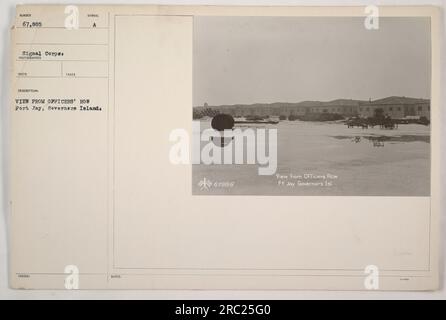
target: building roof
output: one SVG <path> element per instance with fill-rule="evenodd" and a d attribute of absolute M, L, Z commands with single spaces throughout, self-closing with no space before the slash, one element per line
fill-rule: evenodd
<path fill-rule="evenodd" d="M 370 101 L 372 102 L 361 103 L 364 105 L 396 105 L 401 104 L 399 105 L 410 104 L 414 104 L 429 103 L 430 100 L 428 99 L 413 98 L 407 97 L 392 96 L 386 98 Z"/>

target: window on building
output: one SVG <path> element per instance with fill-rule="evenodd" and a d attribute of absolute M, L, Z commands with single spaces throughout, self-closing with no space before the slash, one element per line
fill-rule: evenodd
<path fill-rule="evenodd" d="M 389 107 L 389 111 L 392 111 L 394 109 L 391 107 Z"/>
<path fill-rule="evenodd" d="M 398 107 L 397 110 L 400 111 L 401 111 L 401 107 Z"/>
<path fill-rule="evenodd" d="M 422 111 L 422 106 L 418 106 L 418 111 Z"/>

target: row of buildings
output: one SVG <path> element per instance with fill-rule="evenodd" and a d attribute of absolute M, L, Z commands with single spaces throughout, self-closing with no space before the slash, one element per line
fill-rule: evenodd
<path fill-rule="evenodd" d="M 391 117 L 393 119 L 416 118 L 420 118 L 424 117 L 430 120 L 430 100 L 423 99 L 393 96 L 381 99 L 365 101 L 359 100 L 340 99 L 327 102 L 311 101 L 307 101 L 296 103 L 280 103 L 224 106 L 209 106 L 206 104 L 202 107 L 195 107 L 194 111 L 199 112 L 206 109 L 215 112 L 230 114 L 235 117 L 258 116 L 264 117 L 269 116 L 289 116 L 291 115 L 300 116 L 313 113 L 335 113 L 347 117 L 358 116 L 364 118 L 373 117 L 379 115 Z"/>

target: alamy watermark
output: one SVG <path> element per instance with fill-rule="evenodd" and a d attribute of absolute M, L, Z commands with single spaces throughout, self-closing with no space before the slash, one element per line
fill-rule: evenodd
<path fill-rule="evenodd" d="M 75 290 L 79 289 L 79 268 L 75 265 L 67 265 L 64 270 L 64 273 L 68 275 L 65 277 L 65 281 L 64 283 L 65 289 L 70 290 Z"/>
<path fill-rule="evenodd" d="M 364 270 L 364 274 L 366 275 L 364 281 L 364 285 L 365 289 L 370 290 L 379 290 L 379 268 L 375 265 L 367 265 Z"/>
<path fill-rule="evenodd" d="M 64 12 L 66 15 L 64 22 L 64 25 L 66 29 L 71 30 L 75 30 L 79 29 L 79 9 L 77 6 L 73 5 L 69 5 L 65 7 Z"/>
<path fill-rule="evenodd" d="M 364 21 L 364 25 L 367 30 L 378 30 L 379 28 L 379 8 L 374 5 L 370 5 L 365 7 L 364 13 L 367 15 Z"/>
<path fill-rule="evenodd" d="M 200 121 L 193 121 L 192 126 L 192 140 L 187 130 L 180 128 L 172 130 L 169 136 L 169 140 L 175 143 L 170 147 L 169 157 L 171 164 L 203 164 L 207 165 L 216 164 L 258 164 L 258 175 L 274 175 L 277 169 L 277 129 L 254 128 L 238 128 L 219 131 L 211 128 L 201 131 L 200 125 Z"/>

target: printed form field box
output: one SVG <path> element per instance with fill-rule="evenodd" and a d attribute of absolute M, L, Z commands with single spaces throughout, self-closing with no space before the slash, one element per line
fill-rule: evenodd
<path fill-rule="evenodd" d="M 85 61 L 81 62 L 71 61 L 62 62 L 63 72 L 63 77 L 108 77 L 108 62 L 93 62 Z"/>
<path fill-rule="evenodd" d="M 83 45 L 90 44 L 107 44 L 108 40 L 108 29 L 102 28 L 75 29 L 71 30 L 63 28 L 34 28 L 36 29 L 17 28 L 15 32 L 17 36 L 17 44 L 25 44 L 29 45 L 40 44 L 67 44 L 74 45 L 79 44 Z"/>
<path fill-rule="evenodd" d="M 21 63 L 20 67 L 15 69 L 17 77 L 62 77 L 62 62 L 54 61 L 25 61 Z"/>
<path fill-rule="evenodd" d="M 75 44 L 53 45 L 35 44 L 29 45 L 17 45 L 16 47 L 15 54 L 16 60 L 20 61 L 27 60 L 31 60 L 66 61 L 70 60 L 73 61 L 106 61 L 108 58 L 108 46 L 100 44 Z"/>

